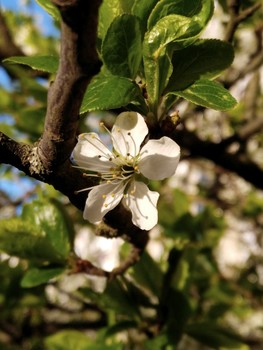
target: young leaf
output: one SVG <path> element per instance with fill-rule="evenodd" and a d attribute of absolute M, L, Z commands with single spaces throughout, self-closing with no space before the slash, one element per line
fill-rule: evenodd
<path fill-rule="evenodd" d="M 134 79 L 136 77 L 141 60 L 142 43 L 141 38 L 141 32 L 139 20 L 137 17 L 128 14 L 124 14 L 115 18 L 109 27 L 105 37 L 102 43 L 102 57 L 105 65 L 112 74 L 126 77 Z"/>
<path fill-rule="evenodd" d="M 80 112 L 83 113 L 94 110 L 108 110 L 127 106 L 128 104 L 135 103 L 139 103 L 143 114 L 147 113 L 147 108 L 139 86 L 128 78 L 109 75 L 105 76 L 99 76 L 94 79 L 90 84 L 84 96 Z"/>
<path fill-rule="evenodd" d="M 213 14 L 214 10 L 214 0 L 201 0 L 201 6 L 200 10 L 197 14 L 192 17 L 192 20 L 197 23 L 198 23 L 200 30 L 200 32 L 204 29 L 211 18 Z"/>
<path fill-rule="evenodd" d="M 25 205 L 23 209 L 22 216 L 23 219 L 38 228 L 42 234 L 50 243 L 60 256 L 67 258 L 70 250 L 70 241 L 73 235 L 73 228 L 70 222 L 67 218 L 62 206 L 56 201 L 35 200 L 31 203 Z"/>
<path fill-rule="evenodd" d="M 218 40 L 198 40 L 193 44 L 184 49 L 175 51 L 172 58 L 173 71 L 166 89 L 168 91 L 184 90 L 191 85 L 197 80 L 202 79 L 214 79 L 233 62 L 234 54 L 233 47 L 229 43 Z"/>
<path fill-rule="evenodd" d="M 21 286 L 25 288 L 29 288 L 37 286 L 46 283 L 51 279 L 57 277 L 63 273 L 64 272 L 64 268 L 32 268 L 27 271 L 24 276 L 21 282 Z"/>
<path fill-rule="evenodd" d="M 135 0 L 132 9 L 132 14 L 133 14 L 140 18 L 143 32 L 145 32 L 147 29 L 147 21 L 150 14 L 152 10 L 156 4 L 160 0 L 149 0 L 145 1 L 139 0 Z"/>
<path fill-rule="evenodd" d="M 59 11 L 55 5 L 49 0 L 35 0 L 44 10 L 52 16 L 55 20 L 59 22 L 60 20 L 60 15 Z"/>
<path fill-rule="evenodd" d="M 99 37 L 102 41 L 105 36 L 110 25 L 115 18 L 125 13 L 130 13 L 132 8 L 133 0 L 104 0 L 101 5 L 99 11 L 98 37 Z"/>
<path fill-rule="evenodd" d="M 0 231 L 0 250 L 10 255 L 16 256 L 22 258 L 41 262 L 46 261 L 57 263 L 61 263 L 64 261 L 64 257 L 57 251 L 54 248 L 51 244 L 42 234 L 36 227 L 29 222 L 26 222 L 18 218 L 6 220 L 1 220 Z"/>
<path fill-rule="evenodd" d="M 148 30 L 150 30 L 160 19 L 164 17 L 172 14 L 176 14 L 188 17 L 192 17 L 200 12 L 200 10 L 202 7 L 202 0 L 162 0 L 157 3 L 157 4 L 151 13 L 148 20 Z"/>
<path fill-rule="evenodd" d="M 156 113 L 158 101 L 161 94 L 167 83 L 172 71 L 172 67 L 170 59 L 170 55 L 168 49 L 169 44 L 176 44 L 179 48 L 189 44 L 189 38 L 191 38 L 197 34 L 199 30 L 195 23 L 190 20 L 192 19 L 179 15 L 170 15 L 161 19 L 145 36 L 143 50 L 143 56 L 145 73 L 148 97 L 154 113 Z"/>
<path fill-rule="evenodd" d="M 2 62 L 20 64 L 29 66 L 33 69 L 42 71 L 50 73 L 56 73 L 58 66 L 59 61 L 58 57 L 52 56 L 14 56 L 6 59 Z"/>
<path fill-rule="evenodd" d="M 199 80 L 185 90 L 180 91 L 170 93 L 179 96 L 191 102 L 204 107 L 223 111 L 231 109 L 236 106 L 237 102 L 233 96 L 221 85 L 217 82 L 203 79 L 204 80 Z"/>

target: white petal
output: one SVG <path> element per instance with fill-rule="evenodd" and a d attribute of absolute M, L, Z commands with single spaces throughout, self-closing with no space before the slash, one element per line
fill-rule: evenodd
<path fill-rule="evenodd" d="M 134 112 L 123 112 L 117 117 L 114 125 L 112 129 L 112 140 L 114 149 L 120 154 L 126 156 L 130 154 L 132 156 L 136 156 L 139 152 L 141 144 L 145 138 L 148 133 L 148 128 L 145 122 L 143 117 L 138 113 Z"/>
<path fill-rule="evenodd" d="M 109 160 L 112 156 L 111 151 L 105 146 L 96 133 L 88 133 L 79 135 L 78 142 L 75 147 L 72 154 L 74 161 L 82 168 L 87 169 L 93 171 L 99 171 L 97 172 L 107 171 L 112 165 L 111 161 Z"/>
<path fill-rule="evenodd" d="M 141 150 L 141 159 L 139 160 L 138 167 L 140 171 L 146 178 L 154 180 L 161 180 L 169 177 L 175 174 L 176 169 L 179 162 L 180 154 L 180 148 L 178 144 L 168 137 L 163 137 L 158 140 L 149 140 L 146 145 L 143 146 Z"/>
<path fill-rule="evenodd" d="M 106 213 L 113 209 L 118 205 L 122 198 L 125 185 L 125 183 L 121 182 L 118 184 L 105 184 L 99 185 L 93 188 L 89 193 L 88 198 L 87 198 L 83 215 L 84 219 L 92 223 L 96 223 L 102 220 Z"/>
<path fill-rule="evenodd" d="M 143 230 L 149 230 L 157 224 L 158 220 L 158 212 L 156 207 L 159 196 L 159 193 L 152 191 L 150 191 L 148 187 L 142 182 L 134 181 L 130 186 L 126 196 L 123 199 L 123 203 L 132 213 L 132 223 Z"/>

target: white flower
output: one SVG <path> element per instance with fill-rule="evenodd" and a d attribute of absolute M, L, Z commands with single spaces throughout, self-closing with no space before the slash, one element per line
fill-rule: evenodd
<path fill-rule="evenodd" d="M 158 214 L 156 206 L 159 197 L 158 193 L 150 190 L 145 183 L 145 178 L 153 180 L 160 180 L 172 176 L 175 172 L 179 161 L 180 153 L 180 147 L 171 139 L 167 137 L 163 137 L 158 140 L 150 140 L 141 148 L 143 142 L 148 133 L 148 129 L 143 117 L 139 113 L 131 112 L 123 112 L 118 116 L 110 134 L 113 147 L 112 151 L 104 144 L 96 133 L 91 133 L 81 134 L 78 139 L 78 142 L 73 152 L 73 158 L 77 166 L 87 171 L 92 172 L 91 176 L 99 176 L 101 180 L 100 184 L 92 188 L 88 195 L 84 211 L 84 218 L 92 223 L 96 223 L 102 220 L 106 213 L 114 208 L 122 201 L 123 205 L 131 211 L 133 224 L 144 230 L 149 230 L 157 224 L 158 218 Z"/>

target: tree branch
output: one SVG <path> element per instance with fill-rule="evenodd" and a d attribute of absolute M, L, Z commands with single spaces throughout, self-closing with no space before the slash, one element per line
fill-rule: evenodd
<path fill-rule="evenodd" d="M 235 173 L 259 189 L 263 189 L 263 184 L 262 180 L 263 176 L 263 170 L 256 164 L 245 158 L 244 155 L 233 154 L 228 152 L 225 145 L 224 140 L 220 143 L 212 143 L 214 142 L 200 140 L 194 133 L 183 129 L 175 132 L 174 137 L 177 142 L 183 147 L 190 151 L 191 157 L 200 157 L 208 159 L 212 161 L 216 164 L 226 169 Z"/>
<path fill-rule="evenodd" d="M 246 19 L 251 16 L 261 7 L 261 3 L 256 3 L 250 7 L 241 12 L 239 12 L 240 5 L 240 1 L 238 0 L 229 0 L 228 2 L 228 6 L 230 17 L 230 19 L 227 26 L 224 40 L 230 42 L 232 42 L 235 32 L 239 24 Z"/>
<path fill-rule="evenodd" d="M 82 0 L 78 1 L 60 1 L 64 4 L 59 7 L 62 16 L 61 35 L 61 51 L 59 69 L 55 80 L 49 89 L 48 96 L 48 104 L 44 132 L 38 147 L 38 153 L 41 161 L 46 171 L 52 171 L 59 165 L 64 163 L 69 157 L 73 149 L 76 142 L 76 133 L 78 122 L 80 106 L 87 86 L 92 76 L 98 73 L 101 65 L 98 58 L 96 48 L 97 20 L 98 10 L 101 0 L 87 1 Z M 60 3 L 58 0 L 53 3 Z"/>

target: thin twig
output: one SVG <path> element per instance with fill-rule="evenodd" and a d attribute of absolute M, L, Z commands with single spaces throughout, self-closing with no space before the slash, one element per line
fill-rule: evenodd
<path fill-rule="evenodd" d="M 228 2 L 228 6 L 230 17 L 230 19 L 227 26 L 224 40 L 230 42 L 232 42 L 234 37 L 235 32 L 239 24 L 246 19 L 251 16 L 261 7 L 261 3 L 257 3 L 248 8 L 241 12 L 239 12 L 240 6 L 240 1 L 238 0 L 229 0 Z"/>

